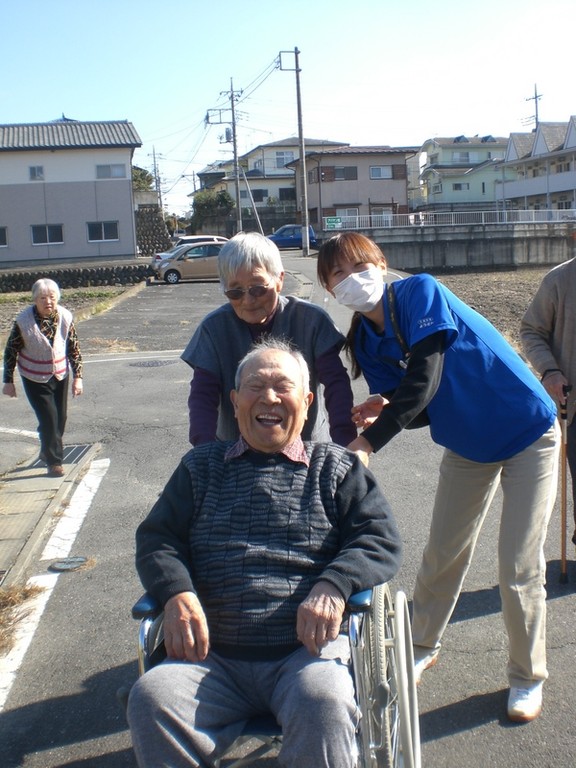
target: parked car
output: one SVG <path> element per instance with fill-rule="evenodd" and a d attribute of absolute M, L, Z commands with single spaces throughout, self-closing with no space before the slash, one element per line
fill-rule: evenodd
<path fill-rule="evenodd" d="M 175 245 L 167 251 L 154 254 L 150 266 L 155 270 L 161 262 L 167 259 L 178 255 L 182 252 L 182 248 L 195 244 L 210 243 L 216 242 L 223 243 L 227 241 L 226 237 L 207 235 L 208 236 L 195 235 L 191 236 L 186 236 L 178 240 Z"/>
<path fill-rule="evenodd" d="M 279 249 L 284 249 L 291 248 L 300 249 L 303 247 L 302 242 L 302 226 L 295 224 L 288 224 L 281 227 L 275 232 L 267 237 L 276 244 Z M 319 244 L 312 226 L 309 226 L 309 244 L 311 248 L 318 248 Z"/>
<path fill-rule="evenodd" d="M 196 242 L 202 242 L 206 241 L 213 242 L 225 242 L 229 239 L 223 236 L 211 235 L 204 235 L 201 234 L 197 235 L 183 235 L 178 237 L 175 241 L 176 246 L 183 244 L 188 244 Z"/>
<path fill-rule="evenodd" d="M 154 268 L 157 278 L 171 284 L 175 284 L 182 280 L 219 280 L 218 265 L 218 254 L 224 243 L 210 243 L 205 243 L 185 245 L 175 249 L 176 252 L 163 260 Z"/>

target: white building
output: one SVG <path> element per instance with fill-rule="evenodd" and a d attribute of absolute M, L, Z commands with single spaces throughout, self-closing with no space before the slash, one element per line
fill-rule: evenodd
<path fill-rule="evenodd" d="M 0 125 L 0 265 L 45 261 L 134 257 L 136 253 L 136 242 L 131 168 L 134 149 L 141 146 L 141 141 L 132 124 L 126 121 L 85 122 L 63 119 L 48 123 Z"/>
<path fill-rule="evenodd" d="M 555 209 L 565 210 L 576 209 L 576 116 L 572 116 L 568 122 L 540 122 L 532 133 L 511 133 L 503 166 L 509 179 L 504 181 L 500 188 L 499 196 L 507 208 L 514 208 L 526 210 Z"/>

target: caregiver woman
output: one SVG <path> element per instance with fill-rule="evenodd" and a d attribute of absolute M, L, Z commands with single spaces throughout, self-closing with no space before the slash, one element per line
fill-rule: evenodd
<path fill-rule="evenodd" d="M 507 710 L 509 720 L 527 722 L 541 714 L 543 681 L 547 678 L 545 630 L 546 611 L 544 540 L 556 492 L 557 462 L 559 441 L 555 405 L 534 374 L 493 326 L 428 274 L 415 275 L 393 283 L 390 294 L 385 282 L 387 267 L 382 252 L 373 241 L 355 232 L 345 232 L 330 238 L 318 254 L 318 280 L 341 304 L 355 311 L 346 341 L 355 379 L 362 372 L 373 397 L 353 409 L 355 421 L 364 431 L 347 447 L 364 455 L 379 450 L 404 428 L 428 424 L 432 440 L 444 447 L 430 530 L 416 582 L 413 601 L 413 635 L 417 679 L 437 662 L 441 639 L 457 601 L 485 515 L 500 483 L 503 494 L 499 541 L 499 581 L 503 616 L 509 639 L 508 679 L 510 687 Z"/>

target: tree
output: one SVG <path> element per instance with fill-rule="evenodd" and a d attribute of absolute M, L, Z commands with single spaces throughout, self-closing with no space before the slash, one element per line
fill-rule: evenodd
<path fill-rule="evenodd" d="M 209 221 L 214 222 L 218 219 L 222 221 L 228 219 L 229 215 L 235 208 L 235 202 L 228 192 L 223 190 L 217 192 L 214 190 L 200 190 L 194 196 L 194 209 L 191 221 L 194 231 L 201 228 L 203 224 Z"/>
<path fill-rule="evenodd" d="M 132 166 L 132 180 L 133 190 L 138 192 L 147 191 L 152 191 L 155 189 L 154 178 L 150 172 L 137 166 Z"/>

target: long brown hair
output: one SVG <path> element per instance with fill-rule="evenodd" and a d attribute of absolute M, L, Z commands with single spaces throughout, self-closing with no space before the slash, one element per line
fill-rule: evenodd
<path fill-rule="evenodd" d="M 330 274 L 339 261 L 347 261 L 353 264 L 362 263 L 369 263 L 379 265 L 386 264 L 386 259 L 383 252 L 375 242 L 359 233 L 351 231 L 338 233 L 327 240 L 320 248 L 317 259 L 317 273 L 319 284 L 329 291 Z M 354 311 L 343 349 L 351 363 L 352 378 L 357 379 L 361 374 L 361 370 L 356 358 L 354 346 L 355 336 L 362 317 L 360 313 Z"/>

